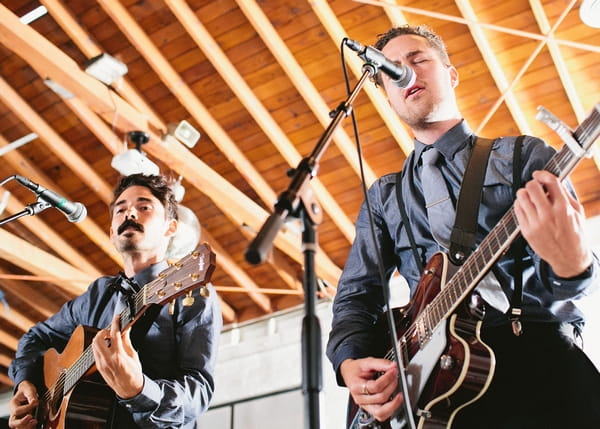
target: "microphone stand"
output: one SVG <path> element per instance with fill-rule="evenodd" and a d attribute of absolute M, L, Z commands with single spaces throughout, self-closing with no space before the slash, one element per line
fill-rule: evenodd
<path fill-rule="evenodd" d="M 320 223 L 322 216 L 321 209 L 313 198 L 308 183 L 317 173 L 319 161 L 332 140 L 333 134 L 343 119 L 350 115 L 354 101 L 367 78 L 374 76 L 378 69 L 373 65 L 368 63 L 363 66 L 363 73 L 356 86 L 345 102 L 341 103 L 332 114 L 332 120 L 310 155 L 302 160 L 297 167 L 288 174 L 292 179 L 287 190 L 280 194 L 274 206 L 274 211 L 267 219 L 256 236 L 247 249 L 245 255 L 247 261 L 254 264 L 263 263 L 275 237 L 288 218 L 300 218 L 303 222 L 302 245 L 304 256 L 305 314 L 302 325 L 302 387 L 305 400 L 305 427 L 309 429 L 319 429 L 319 395 L 322 388 L 321 359 L 321 332 L 318 318 L 315 311 L 316 295 L 316 276 L 314 256 L 317 250 L 316 239 L 316 225 Z"/>
<path fill-rule="evenodd" d="M 37 201 L 28 205 L 21 211 L 5 218 L 0 220 L 0 226 L 24 216 L 29 215 L 33 216 L 52 206 L 45 201 L 37 200 Z M 9 181 L 14 179 L 16 177 L 14 175 L 7 178 L 0 182 L 0 186 L 2 186 Z"/>

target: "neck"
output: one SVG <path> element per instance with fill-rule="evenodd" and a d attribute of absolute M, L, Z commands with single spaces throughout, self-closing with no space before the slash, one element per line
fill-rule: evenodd
<path fill-rule="evenodd" d="M 416 139 L 425 144 L 432 144 L 434 143 L 449 130 L 456 125 L 461 122 L 462 118 L 457 117 L 450 119 L 434 122 L 420 124 L 412 127 L 413 132 Z"/>
<path fill-rule="evenodd" d="M 164 260 L 164 255 L 152 254 L 145 254 L 141 252 L 137 252 L 135 253 L 124 253 L 122 254 L 124 262 L 124 270 L 125 274 L 129 277 L 133 276 L 140 271 L 152 265 Z"/>

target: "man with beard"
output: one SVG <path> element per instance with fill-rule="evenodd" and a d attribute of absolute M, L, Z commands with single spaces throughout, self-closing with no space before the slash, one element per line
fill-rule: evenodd
<path fill-rule="evenodd" d="M 214 390 L 214 368 L 219 335 L 222 325 L 219 303 L 213 289 L 207 298 L 196 295 L 191 305 L 184 306 L 181 299 L 177 299 L 171 309 L 166 305 L 151 317 L 134 348 L 130 334 L 131 329 L 120 333 L 119 314 L 129 303 L 128 298 L 142 286 L 148 283 L 168 267 L 165 256 L 168 245 L 177 228 L 177 205 L 172 190 L 164 177 L 135 174 L 121 179 L 114 192 L 114 199 L 110 206 L 111 220 L 110 239 L 124 259 L 124 272 L 117 276 L 99 278 L 80 296 L 65 304 L 56 315 L 33 327 L 21 338 L 15 358 L 10 367 L 10 374 L 17 390 L 10 403 L 11 414 L 8 422 L 11 428 L 35 428 L 37 423 L 34 412 L 39 403 L 38 392 L 43 392 L 42 356 L 50 347 L 62 352 L 77 326 L 82 325 L 101 329 L 92 340 L 93 356 L 98 372 L 115 394 L 116 407 L 109 428 L 195 428 L 197 417 L 206 410 Z"/>
<path fill-rule="evenodd" d="M 523 257 L 510 251 L 495 264 L 491 281 L 510 302 L 505 306 L 488 298 L 480 336 L 495 354 L 495 373 L 484 394 L 450 418 L 453 428 L 600 428 L 600 374 L 574 342 L 585 320 L 573 302 L 588 293 L 599 281 L 600 265 L 583 234 L 584 213 L 568 184 L 564 187 L 555 176 L 542 169 L 555 151 L 536 137 L 498 137 L 491 147 L 477 220 L 476 243 L 480 243 L 512 205 L 526 244 Z M 395 269 L 407 280 L 413 299 L 421 274 L 421 267 L 438 251 L 447 249 L 452 225 L 439 243 L 434 236 L 435 222 L 430 222 L 424 196 L 425 179 L 423 159 L 428 151 L 440 153 L 436 166 L 442 177 L 435 185 L 449 188 L 447 197 L 455 204 L 476 137 L 459 112 L 454 91 L 458 83 L 458 72 L 451 64 L 443 41 L 427 27 L 406 26 L 393 29 L 382 35 L 375 46 L 389 59 L 411 67 L 416 75 L 415 85 L 405 89 L 398 87 L 385 75 L 377 76 L 393 108 L 413 132 L 415 149 L 407 158 L 401 173 L 383 176 L 368 190 L 377 244 L 372 242 L 367 207 L 363 204 L 356 223 L 356 237 L 339 282 L 333 308 L 334 316 L 327 351 L 340 383 L 348 388 L 354 403 L 377 420 L 386 422 L 401 406 L 404 398 L 398 392 L 398 371 L 396 363 L 381 357 L 382 337 L 375 324 L 386 307 L 375 249 L 380 249 L 388 281 Z M 471 357 L 466 354 L 461 359 L 445 360 L 445 368 L 450 369 Z M 525 185 L 513 195 L 513 173 Z M 521 162 L 513 165 L 515 151 L 520 151 Z M 420 338 L 428 335 L 425 325 L 418 333 Z M 401 215 L 401 204 L 406 208 L 406 223 Z M 455 219 L 451 209 L 447 214 L 451 225 Z M 522 284 L 522 293 L 515 293 L 515 284 Z M 446 398 L 437 398 L 443 408 Z M 428 357 L 436 363 L 438 355 Z"/>

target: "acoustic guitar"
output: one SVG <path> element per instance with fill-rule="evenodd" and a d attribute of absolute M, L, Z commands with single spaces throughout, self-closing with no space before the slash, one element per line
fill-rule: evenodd
<path fill-rule="evenodd" d="M 109 427 L 113 411 L 114 393 L 102 380 L 96 370 L 91 342 L 97 330 L 79 325 L 74 332 L 64 350 L 60 354 L 54 349 L 49 349 L 44 356 L 44 382 L 47 389 L 40 399 L 36 417 L 39 429 L 69 429 L 73 428 L 102 429 Z M 132 297 L 131 304 L 120 313 L 120 327 L 122 332 L 135 323 L 152 304 L 163 305 L 201 285 L 205 285 L 210 279 L 215 268 L 215 255 L 207 244 L 202 244 L 189 254 L 159 274 L 157 278 L 145 285 Z M 185 296 L 183 304 L 191 305 L 192 296 Z"/>

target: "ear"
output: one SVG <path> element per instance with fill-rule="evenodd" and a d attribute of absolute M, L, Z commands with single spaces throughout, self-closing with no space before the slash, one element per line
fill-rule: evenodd
<path fill-rule="evenodd" d="M 172 236 L 176 233 L 178 226 L 178 221 L 175 219 L 172 219 L 168 220 L 168 226 L 166 231 L 165 232 L 165 237 L 169 237 Z"/>
<path fill-rule="evenodd" d="M 449 70 L 451 83 L 453 88 L 456 88 L 459 82 L 459 75 L 457 70 L 453 65 L 449 66 Z"/>

